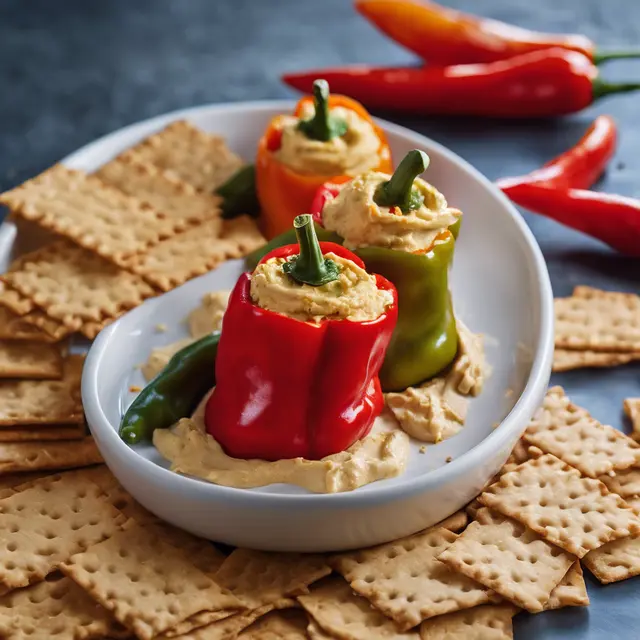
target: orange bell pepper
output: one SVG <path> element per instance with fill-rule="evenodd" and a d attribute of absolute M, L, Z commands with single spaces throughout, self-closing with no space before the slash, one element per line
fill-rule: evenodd
<path fill-rule="evenodd" d="M 283 164 L 274 153 L 280 148 L 281 129 L 278 125 L 281 117 L 277 116 L 270 123 L 258 144 L 256 163 L 256 186 L 261 209 L 261 222 L 263 233 L 270 239 L 290 229 L 294 218 L 298 215 L 308 212 L 318 188 L 328 181 L 343 176 L 300 174 Z M 328 100 L 329 109 L 340 107 L 354 111 L 358 116 L 372 125 L 380 142 L 377 154 L 380 162 L 373 169 L 392 174 L 393 168 L 390 149 L 384 131 L 375 125 L 370 115 L 360 103 L 344 95 L 329 95 Z M 298 103 L 294 111 L 295 117 L 301 117 L 305 110 L 306 105 L 314 101 L 313 96 L 305 96 Z"/>

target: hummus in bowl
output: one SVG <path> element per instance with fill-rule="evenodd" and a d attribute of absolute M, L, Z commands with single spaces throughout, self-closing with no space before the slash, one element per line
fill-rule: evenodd
<path fill-rule="evenodd" d="M 204 295 L 232 288 L 245 266 L 235 260 L 127 313 L 98 336 L 89 353 L 83 377 L 83 398 L 89 425 L 104 458 L 120 481 L 143 505 L 166 520 L 202 536 L 237 545 L 272 550 L 326 551 L 368 546 L 410 534 L 444 518 L 474 497 L 504 462 L 545 392 L 552 356 L 552 299 L 548 277 L 539 249 L 517 212 L 488 181 L 455 155 L 422 136 L 387 123 L 382 124 L 397 159 L 415 147 L 426 150 L 431 158 L 428 180 L 446 195 L 450 206 L 466 212 L 450 279 L 456 316 L 475 334 L 484 334 L 486 357 L 492 368 L 481 394 L 469 404 L 464 428 L 437 444 L 411 442 L 404 472 L 342 493 L 316 493 L 290 482 L 250 488 L 222 486 L 170 471 L 170 462 L 151 444 L 131 448 L 120 439 L 117 431 L 123 412 L 145 382 L 140 368 L 153 350 L 190 337 L 184 318 L 198 308 Z M 113 155 L 175 118 L 186 117 L 205 130 L 224 132 L 232 149 L 250 158 L 261 131 L 272 117 L 291 108 L 281 104 L 217 106 L 189 111 L 131 127 L 74 155 L 67 163 L 90 171 Z M 460 374 L 460 384 L 470 390 L 474 388 L 470 367 Z M 167 327 L 166 333 L 154 329 L 161 324 Z"/>

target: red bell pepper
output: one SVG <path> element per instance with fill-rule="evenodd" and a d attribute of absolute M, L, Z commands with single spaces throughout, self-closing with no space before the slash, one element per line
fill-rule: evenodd
<path fill-rule="evenodd" d="M 335 90 L 347 94 L 367 107 L 424 115 L 459 115 L 514 118 L 551 117 L 580 111 L 602 97 L 615 93 L 640 89 L 639 83 L 609 83 L 599 78 L 597 69 L 588 57 L 578 52 L 556 48 L 526 53 L 509 59 L 483 64 L 468 64 L 443 67 L 401 68 L 377 68 L 364 65 L 287 74 L 283 78 L 284 82 L 301 91 L 307 91 L 315 78 L 321 76 L 329 81 Z"/>
<path fill-rule="evenodd" d="M 240 278 L 231 295 L 216 359 L 216 387 L 206 407 L 206 428 L 229 455 L 239 458 L 256 458 L 274 460 L 299 457 L 317 459 L 342 451 L 367 434 L 384 405 L 378 375 L 397 320 L 397 296 L 394 286 L 381 276 L 376 276 L 377 287 L 393 293 L 394 303 L 381 315 L 372 321 L 323 320 L 319 323 L 303 322 L 257 306 L 250 297 L 251 274 L 245 273 Z M 301 245 L 289 245 L 276 249 L 265 256 L 260 263 L 275 258 L 289 258 L 305 252 L 304 237 L 298 234 Z M 344 247 L 333 243 L 318 243 L 322 255 L 331 252 L 364 268 L 364 263 Z M 319 247 L 310 216 L 299 216 L 306 219 L 306 236 Z"/>

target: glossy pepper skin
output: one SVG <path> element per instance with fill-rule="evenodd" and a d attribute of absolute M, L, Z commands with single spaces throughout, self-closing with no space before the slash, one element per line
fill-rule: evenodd
<path fill-rule="evenodd" d="M 221 332 L 217 331 L 185 347 L 173 356 L 163 371 L 156 376 L 136 397 L 123 416 L 119 432 L 121 438 L 129 445 L 151 440 L 155 428 L 169 428 L 181 418 L 190 416 L 207 391 L 215 384 L 214 367 Z"/>
<path fill-rule="evenodd" d="M 424 115 L 456 115 L 509 118 L 538 118 L 559 116 L 580 111 L 600 98 L 615 93 L 640 89 L 639 83 L 609 83 L 599 79 L 597 69 L 589 58 L 578 52 L 557 48 L 523 54 L 510 59 L 482 64 L 455 65 L 443 67 L 403 68 L 377 68 L 364 65 L 289 74 L 283 76 L 284 82 L 301 91 L 307 90 L 312 79 L 321 73 L 337 91 L 347 92 L 368 107 Z"/>
<path fill-rule="evenodd" d="M 300 457 L 316 459 L 344 450 L 368 433 L 383 404 L 378 374 L 397 319 L 396 293 L 393 285 L 381 276 L 376 276 L 378 288 L 393 292 L 394 302 L 382 315 L 373 321 L 324 320 L 317 324 L 299 321 L 256 306 L 250 298 L 250 274 L 246 273 L 239 278 L 230 298 L 216 362 L 216 387 L 207 405 L 205 417 L 208 432 L 220 443 L 228 454 L 235 457 L 271 460 Z M 331 243 L 319 243 L 323 254 L 332 252 L 363 267 L 362 261 L 342 246 Z M 262 261 L 299 254 L 299 245 L 287 245 L 267 254 Z"/>
<path fill-rule="evenodd" d="M 602 52 L 596 51 L 595 44 L 585 36 L 578 34 L 555 34 L 536 32 L 499 21 L 467 14 L 452 8 L 442 6 L 428 0 L 355 0 L 356 9 L 387 35 L 431 64 L 443 65 L 490 62 L 513 57 L 525 53 L 557 47 L 582 53 L 597 63 L 613 58 L 638 57 L 638 51 Z"/>
<path fill-rule="evenodd" d="M 281 130 L 278 126 L 279 117 L 271 121 L 259 142 L 256 159 L 256 186 L 262 214 L 262 226 L 265 236 L 270 239 L 283 232 L 291 230 L 292 221 L 297 215 L 307 212 L 318 187 L 333 176 L 297 173 L 281 162 L 274 153 L 280 148 L 281 138 Z M 342 107 L 353 111 L 361 118 L 372 124 L 381 144 L 378 150 L 379 163 L 376 169 L 382 171 L 392 171 L 392 165 L 390 149 L 383 131 L 373 123 L 371 117 L 361 104 L 346 96 L 331 94 L 329 98 L 329 108 Z M 305 96 L 298 103 L 294 112 L 295 117 L 301 117 L 307 105 L 313 102 L 311 96 Z M 311 90 L 313 80 L 308 84 Z"/>

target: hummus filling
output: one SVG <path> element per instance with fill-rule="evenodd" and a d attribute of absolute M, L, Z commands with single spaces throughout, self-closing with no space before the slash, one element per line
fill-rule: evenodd
<path fill-rule="evenodd" d="M 344 186 L 336 197 L 325 204 L 322 215 L 325 228 L 330 231 L 334 231 L 344 238 L 344 246 L 351 249 L 369 246 L 373 246 L 413 252 L 426 251 L 433 243 L 437 235 L 457 221 L 462 215 L 460 211 L 449 207 L 445 198 L 436 188 L 418 177 L 414 182 L 414 188 L 418 189 L 424 197 L 424 202 L 420 208 L 405 214 L 397 207 L 385 207 L 377 205 L 374 198 L 377 186 L 391 177 L 386 174 L 377 172 L 370 172 L 355 178 Z"/>
<path fill-rule="evenodd" d="M 305 322 L 319 322 L 325 319 L 346 319 L 359 322 L 377 319 L 393 301 L 393 293 L 378 288 L 375 276 L 371 275 L 351 261 L 328 252 L 325 257 L 337 263 L 340 268 L 340 274 L 338 279 L 321 286 L 314 286 L 298 283 L 283 271 L 284 258 L 273 258 L 257 266 L 251 278 L 251 297 L 255 304 L 262 308 Z"/>
<path fill-rule="evenodd" d="M 349 491 L 378 480 L 397 476 L 404 470 L 409 456 L 409 438 L 398 426 L 393 416 L 387 411 L 377 418 L 370 434 L 346 450 L 319 460 L 309 460 L 301 458 L 273 461 L 235 459 L 227 455 L 217 441 L 205 431 L 204 412 L 206 397 L 191 418 L 181 420 L 170 430 L 156 429 L 153 438 L 154 444 L 163 457 L 169 460 L 173 471 L 197 477 L 219 485 L 246 488 L 258 487 L 278 483 L 294 484 L 315 493 L 335 493 Z"/>
<path fill-rule="evenodd" d="M 466 419 L 469 396 L 477 396 L 481 391 L 485 380 L 489 373 L 489 368 L 485 361 L 482 336 L 473 334 L 462 322 L 458 321 L 459 349 L 456 359 L 446 372 L 418 387 L 410 387 L 402 392 L 385 394 L 386 405 L 393 413 L 403 430 L 411 436 L 423 442 L 436 443 L 453 436 L 461 430 Z"/>
<path fill-rule="evenodd" d="M 275 152 L 278 160 L 297 173 L 302 174 L 334 176 L 339 175 L 353 176 L 376 168 L 381 160 L 378 155 L 380 141 L 373 126 L 350 109 L 336 107 L 330 110 L 333 116 L 343 119 L 348 126 L 345 135 L 326 141 L 309 139 L 298 127 L 300 120 L 292 116 L 282 116 L 280 123 L 282 130 L 281 147 Z M 302 114 L 302 119 L 308 119 L 314 116 L 314 106 L 310 103 Z"/>
<path fill-rule="evenodd" d="M 197 340 L 214 331 L 221 329 L 223 316 L 227 306 L 230 293 L 229 291 L 219 291 L 205 294 L 202 299 L 201 305 L 189 314 L 187 321 L 191 338 L 186 338 L 165 346 L 153 349 L 146 363 L 142 365 L 141 370 L 146 381 L 150 381 L 166 367 L 172 357 L 180 350 Z"/>

